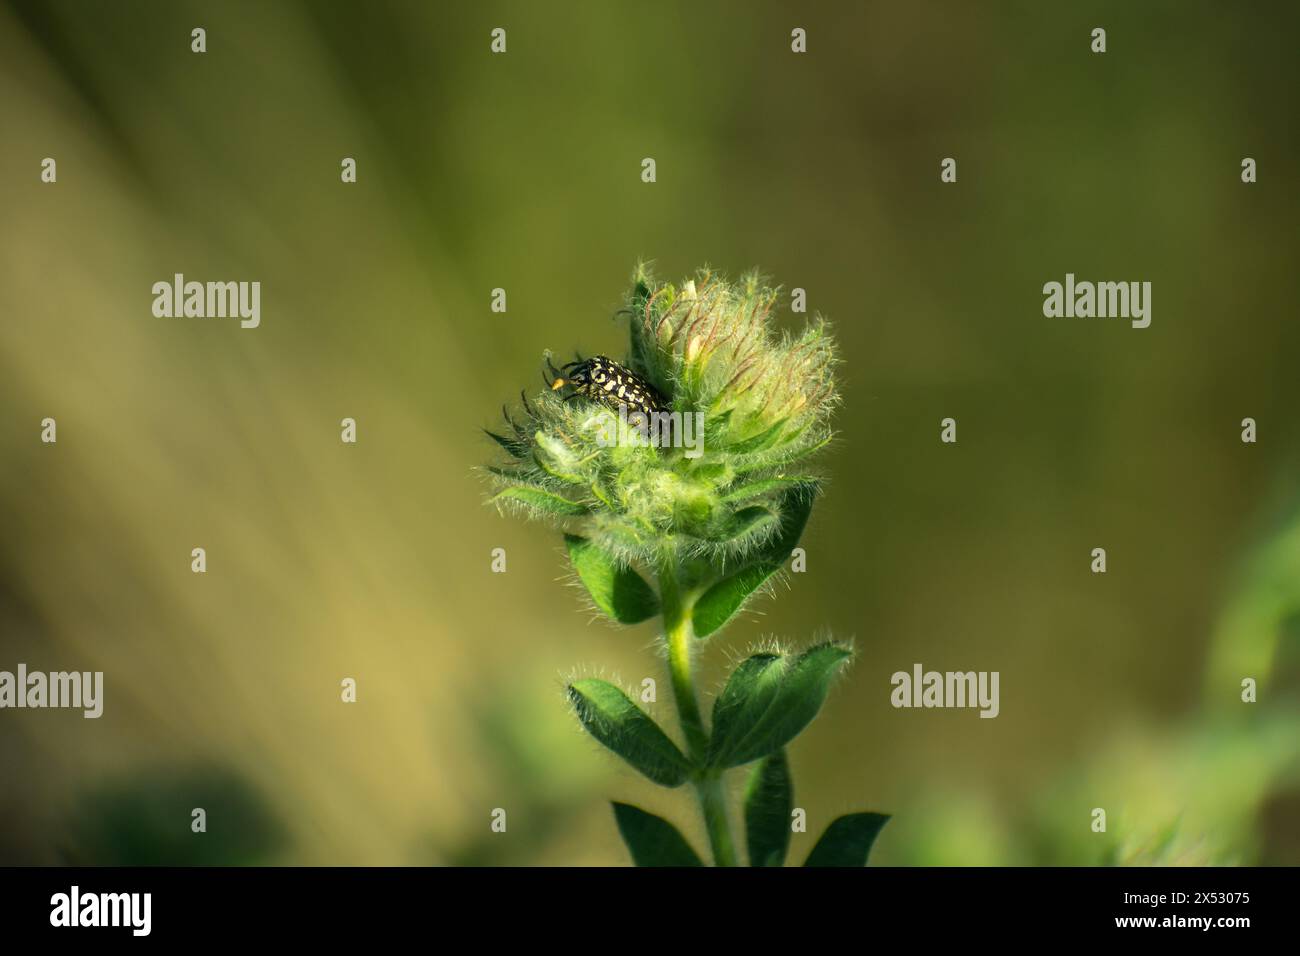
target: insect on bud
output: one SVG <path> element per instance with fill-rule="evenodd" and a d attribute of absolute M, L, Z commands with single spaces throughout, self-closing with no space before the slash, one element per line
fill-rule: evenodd
<path fill-rule="evenodd" d="M 808 501 L 818 482 L 812 459 L 831 437 L 830 415 L 836 400 L 834 343 L 825 322 L 815 321 L 789 333 L 777 329 L 772 315 L 778 292 L 752 275 L 735 282 L 704 271 L 678 285 L 658 283 L 642 273 L 627 300 L 631 342 L 624 359 L 598 354 L 554 366 L 548 355 L 542 374 L 545 390 L 506 416 L 504 434 L 489 433 L 510 459 L 490 470 L 499 493 L 492 500 L 530 516 L 552 520 L 624 562 L 657 562 L 667 548 L 686 547 L 695 558 L 734 564 L 757 553 L 778 533 L 788 511 Z"/>

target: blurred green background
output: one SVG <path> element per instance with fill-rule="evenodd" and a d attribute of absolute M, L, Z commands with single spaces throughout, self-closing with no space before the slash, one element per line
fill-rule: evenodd
<path fill-rule="evenodd" d="M 563 704 L 562 677 L 585 666 L 636 681 L 661 674 L 650 625 L 624 632 L 589 619 L 566 575 L 558 535 L 498 516 L 473 468 L 493 453 L 480 430 L 521 387 L 536 388 L 543 350 L 622 353 L 625 329 L 612 319 L 638 258 L 673 280 L 706 263 L 733 275 L 756 265 L 834 322 L 844 350 L 844 396 L 829 488 L 805 536 L 809 570 L 723 635 L 704 657 L 706 685 L 765 634 L 806 642 L 823 629 L 856 640 L 860 660 L 790 756 L 811 833 L 794 839 L 798 859 L 833 815 L 865 807 L 895 814 L 872 858 L 884 864 L 1300 863 L 1300 428 L 1296 6 L 1282 3 L 690 3 L 6 3 L 0 6 L 0 668 L 105 670 L 105 715 L 96 722 L 69 711 L 0 712 L 0 863 L 606 864 L 627 862 L 606 801 L 616 797 L 665 814 L 703 846 L 691 801 L 643 782 L 581 734 Z M 912 666 L 1001 672 L 1001 715 L 891 709 L 889 675 Z M 1069 272 L 1083 279 L 1152 281 L 1153 325 L 1043 318 L 1041 286 Z M 151 285 L 180 271 L 193 280 L 260 280 L 263 324 L 153 317 Z M 207 835 L 188 833 L 192 806 L 209 808 Z M 943 416 L 959 420 L 959 444 L 938 442 Z M 1239 702 L 1243 676 L 1260 680 L 1259 703 Z M 1089 573 L 1091 548 L 1108 549 L 1109 573 Z M 359 444 L 339 443 L 342 417 L 358 420 Z M 38 441 L 43 417 L 58 419 L 58 445 Z M 339 183 L 342 157 L 357 158 L 358 183 Z M 358 703 L 339 702 L 340 679 L 357 678 Z M 1089 52 L 1092 27 L 1108 29 L 1108 53 Z M 507 29 L 508 53 L 489 53 L 489 31 Z M 958 183 L 940 184 L 939 162 L 957 158 Z M 1242 157 L 1259 161 L 1259 183 L 1240 182 Z M 1108 809 L 1108 833 L 1090 832 L 1091 808 Z M 1239 441 L 1244 416 L 1259 421 L 1259 443 Z M 489 573 L 494 547 L 507 549 L 508 574 Z M 789 51 L 793 27 L 807 29 L 808 54 Z M 489 832 L 494 807 L 509 811 L 507 834 Z M 191 574 L 190 549 L 203 546 L 209 572 Z M 38 178 L 45 156 L 58 160 L 57 185 Z M 641 183 L 641 158 L 656 158 L 658 182 Z M 494 287 L 507 289 L 508 313 L 489 311 Z M 207 29 L 207 53 L 189 51 L 195 26 Z"/>

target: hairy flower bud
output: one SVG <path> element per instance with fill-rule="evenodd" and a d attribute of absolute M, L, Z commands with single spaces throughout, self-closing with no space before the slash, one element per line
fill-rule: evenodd
<path fill-rule="evenodd" d="M 831 440 L 830 415 L 836 401 L 834 344 L 825 321 L 817 320 L 795 333 L 776 331 L 772 313 L 779 293 L 752 274 L 733 284 L 705 270 L 677 286 L 657 283 L 643 270 L 638 270 L 625 310 L 630 316 L 630 349 L 622 363 L 602 356 L 556 369 L 548 363 L 550 387 L 507 418 L 510 433 L 492 435 L 513 459 L 509 465 L 491 469 L 500 492 L 495 500 L 513 505 L 530 516 L 555 518 L 625 562 L 652 561 L 668 547 L 683 555 L 723 561 L 745 559 L 777 535 L 793 489 L 811 495 L 817 483 L 802 463 Z M 626 414 L 630 403 L 646 411 L 642 418 Z"/>

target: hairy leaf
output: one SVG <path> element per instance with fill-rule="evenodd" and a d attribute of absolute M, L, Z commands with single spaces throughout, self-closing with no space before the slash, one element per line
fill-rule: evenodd
<path fill-rule="evenodd" d="M 815 717 L 825 699 L 831 682 L 852 652 L 845 645 L 824 642 L 796 656 L 767 654 L 753 656 L 737 667 L 715 704 L 708 760 L 710 766 L 722 768 L 737 766 L 768 755 L 785 746 Z"/>
<path fill-rule="evenodd" d="M 624 624 L 639 623 L 659 613 L 659 600 L 653 589 L 635 569 L 620 565 L 610 554 L 588 539 L 573 535 L 565 535 L 565 541 L 570 559 L 577 574 L 597 607 L 614 620 Z"/>
<path fill-rule="evenodd" d="M 526 445 L 517 439 L 512 439 L 498 434 L 487 429 L 483 429 L 484 434 L 490 437 L 508 453 L 512 457 L 516 459 L 521 459 L 526 451 Z"/>
<path fill-rule="evenodd" d="M 684 783 L 691 769 L 689 761 L 651 718 L 637 707 L 621 690 L 606 681 L 591 678 L 574 681 L 567 690 L 581 723 L 597 740 L 651 780 L 664 786 L 675 787 Z"/>
<path fill-rule="evenodd" d="M 746 567 L 711 585 L 696 602 L 692 611 L 694 631 L 698 638 L 705 638 L 719 630 L 737 614 L 749 596 L 766 582 L 780 568 L 765 564 L 754 564 Z"/>
<path fill-rule="evenodd" d="M 715 535 L 710 535 L 713 539 L 727 541 L 734 540 L 743 536 L 756 533 L 775 522 L 778 518 L 769 510 L 760 506 L 750 506 L 733 513 L 726 522 L 722 524 Z"/>
<path fill-rule="evenodd" d="M 762 479 L 738 486 L 721 498 L 724 503 L 733 505 L 777 492 L 782 492 L 803 486 L 815 486 L 817 480 L 807 476 L 783 477 Z"/>
<path fill-rule="evenodd" d="M 694 630 L 697 637 L 704 638 L 719 630 L 736 615 L 749 597 L 780 569 L 799 541 L 812 509 L 815 485 L 802 484 L 782 494 L 781 528 L 763 548 L 755 560 L 711 585 L 697 600 L 692 611 Z"/>
<path fill-rule="evenodd" d="M 776 443 L 787 423 L 786 418 L 776 422 L 761 432 L 748 438 L 730 445 L 726 450 L 730 453 L 739 455 L 760 451 L 771 446 Z"/>
<path fill-rule="evenodd" d="M 587 514 L 588 507 L 555 494 L 534 488 L 519 486 L 505 489 L 497 494 L 492 500 L 497 501 L 504 499 L 517 501 L 525 505 L 546 513 L 562 516 L 577 516 Z"/>

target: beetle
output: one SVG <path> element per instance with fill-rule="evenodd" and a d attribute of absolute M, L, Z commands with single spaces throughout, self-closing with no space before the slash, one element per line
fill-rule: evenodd
<path fill-rule="evenodd" d="M 574 391 L 570 398 L 582 397 L 617 411 L 625 405 L 629 413 L 638 412 L 648 416 L 669 411 L 669 402 L 655 387 L 634 372 L 604 355 L 597 355 L 587 359 L 580 359 L 565 365 L 559 370 L 547 364 L 554 379 L 547 384 L 555 392 L 569 385 Z"/>

